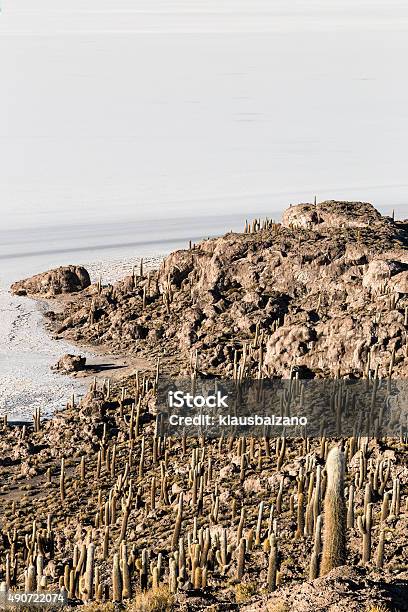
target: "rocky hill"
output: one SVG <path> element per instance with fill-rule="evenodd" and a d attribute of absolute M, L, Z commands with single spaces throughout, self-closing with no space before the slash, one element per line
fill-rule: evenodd
<path fill-rule="evenodd" d="M 54 318 L 56 334 L 75 341 L 109 345 L 110 350 L 139 352 L 154 361 L 159 354 L 171 370 L 185 372 L 192 360 L 198 359 L 198 369 L 206 374 L 232 376 L 244 351 L 246 374 L 285 377 L 295 367 L 302 377 L 359 377 L 369 370 L 386 377 L 392 369 L 394 377 L 407 375 L 408 285 L 408 223 L 381 216 L 370 204 L 357 202 L 324 202 L 316 205 L 303 204 L 286 209 L 281 224 L 265 220 L 247 224 L 244 233 L 229 233 L 222 237 L 206 240 L 187 250 L 176 251 L 165 259 L 159 271 L 146 275 L 142 272 L 126 278 L 112 287 L 91 286 Z"/>
<path fill-rule="evenodd" d="M 95 381 L 80 404 L 75 400 L 45 423 L 37 410 L 30 425 L 15 428 L 0 420 L 0 598 L 5 590 L 64 592 L 71 605 L 87 604 L 87 610 L 127 610 L 131 612 L 199 611 L 224 612 L 404 612 L 408 596 L 408 438 L 402 429 L 397 438 L 352 436 L 346 439 L 327 439 L 323 433 L 314 438 L 221 436 L 217 439 L 160 436 L 156 427 L 157 378 L 154 373 L 138 372 L 119 381 Z M 50 302 L 57 306 L 47 315 L 55 334 L 116 351 L 146 355 L 154 369 L 157 357 L 161 359 L 160 371 L 177 373 L 192 370 L 199 376 L 287 376 L 297 370 L 299 377 L 407 377 L 408 224 L 382 216 L 367 203 L 327 202 L 290 207 L 279 225 L 268 220 L 249 223 L 242 234 L 232 233 L 171 254 L 156 273 L 145 274 L 143 269 L 113 286 L 93 285 Z M 42 287 L 42 274 L 25 287 Z M 299 395 L 305 381 L 291 380 Z M 336 381 L 348 399 L 345 381 Z M 379 383 L 367 381 L 367 393 Z"/>

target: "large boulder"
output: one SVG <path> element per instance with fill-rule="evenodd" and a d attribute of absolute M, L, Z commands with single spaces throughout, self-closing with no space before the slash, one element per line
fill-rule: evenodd
<path fill-rule="evenodd" d="M 350 202 L 330 200 L 315 204 L 301 204 L 293 206 L 285 210 L 282 220 L 282 224 L 287 227 L 292 227 L 307 228 L 311 229 L 317 226 L 339 228 L 343 227 L 360 228 L 371 226 L 383 219 L 381 215 L 370 203 L 360 202 Z"/>
<path fill-rule="evenodd" d="M 67 293 L 78 292 L 88 287 L 91 283 L 89 274 L 85 268 L 81 266 L 71 266 L 60 267 L 14 283 L 11 287 L 11 292 L 17 295 L 39 295 L 50 296 Z"/>

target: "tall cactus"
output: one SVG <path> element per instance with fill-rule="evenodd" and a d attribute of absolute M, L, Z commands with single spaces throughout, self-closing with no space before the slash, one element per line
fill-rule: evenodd
<path fill-rule="evenodd" d="M 323 551 L 320 572 L 321 577 L 326 574 L 336 567 L 343 565 L 346 560 L 346 510 L 344 498 L 344 454 L 339 447 L 335 447 L 329 451 L 326 464 L 327 482 L 324 503 Z"/>

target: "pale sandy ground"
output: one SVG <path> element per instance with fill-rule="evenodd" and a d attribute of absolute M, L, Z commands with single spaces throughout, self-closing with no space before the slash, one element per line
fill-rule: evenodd
<path fill-rule="evenodd" d="M 35 408 L 40 407 L 43 415 L 48 416 L 63 406 L 71 397 L 73 393 L 78 397 L 82 396 L 90 380 L 65 376 L 53 372 L 51 368 L 62 354 L 67 353 L 86 355 L 88 364 L 98 366 L 98 376 L 111 376 L 122 375 L 132 369 L 141 368 L 145 364 L 118 356 L 98 355 L 91 351 L 86 351 L 60 340 L 55 340 L 45 331 L 41 313 L 42 305 L 30 299 L 10 295 L 4 285 L 0 289 L 0 416 L 7 414 L 11 420 L 31 420 Z M 104 284 L 114 282 L 132 271 L 135 265 L 139 270 L 140 258 L 116 259 L 108 261 L 85 264 L 93 281 L 101 277 Z M 145 270 L 159 266 L 162 257 L 150 257 L 143 260 Z M 93 372 L 88 372 L 88 377 L 93 376 Z"/>

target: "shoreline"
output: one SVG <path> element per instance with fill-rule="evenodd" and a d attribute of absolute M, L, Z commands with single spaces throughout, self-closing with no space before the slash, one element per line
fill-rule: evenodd
<path fill-rule="evenodd" d="M 124 355 L 110 353 L 109 347 L 98 347 L 87 343 L 69 342 L 54 337 L 47 321 L 46 313 L 62 305 L 64 301 L 58 298 L 46 299 L 42 297 L 21 297 L 10 295 L 8 287 L 0 288 L 0 310 L 10 313 L 8 320 L 0 326 L 1 346 L 0 360 L 3 364 L 3 370 L 0 375 L 0 417 L 7 415 L 10 423 L 16 419 L 30 422 L 35 407 L 40 407 L 44 417 L 51 418 L 54 413 L 62 410 L 65 403 L 69 401 L 73 393 L 80 398 L 84 396 L 93 377 L 102 378 L 109 376 L 116 378 L 129 373 L 132 368 L 136 368 L 143 364 L 136 358 L 130 358 Z M 161 263 L 162 256 L 157 255 L 144 258 L 137 257 L 88 262 L 85 266 L 89 271 L 92 282 L 97 282 L 100 276 L 103 283 L 114 283 L 131 272 L 134 266 L 139 266 L 142 258 L 146 269 L 153 269 Z M 57 372 L 50 369 L 62 355 L 67 353 L 82 354 L 87 358 L 87 369 L 74 375 Z M 21 345 L 22 351 L 16 352 Z"/>

